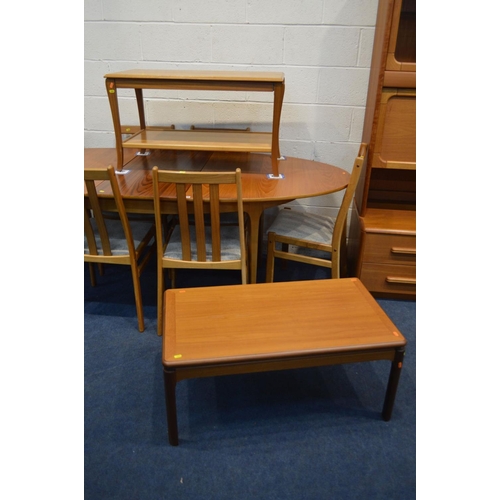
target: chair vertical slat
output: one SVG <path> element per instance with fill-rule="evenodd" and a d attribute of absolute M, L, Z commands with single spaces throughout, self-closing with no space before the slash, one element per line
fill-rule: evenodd
<path fill-rule="evenodd" d="M 197 261 L 204 262 L 207 260 L 206 255 L 206 239 L 204 218 L 203 199 L 203 190 L 201 184 L 193 184 L 193 199 L 195 222 L 196 241 L 197 249 Z"/>
<path fill-rule="evenodd" d="M 176 188 L 177 196 L 177 201 L 179 221 L 180 230 L 181 234 L 182 250 L 182 256 L 184 260 L 191 260 L 191 244 L 189 223 L 188 216 L 187 204 L 186 199 L 186 184 L 177 184 Z"/>
<path fill-rule="evenodd" d="M 221 242 L 220 223 L 219 186 L 214 184 L 210 186 L 210 201 L 211 223 L 212 251 L 212 261 L 221 261 Z"/>
<path fill-rule="evenodd" d="M 87 189 L 88 196 L 101 241 L 102 250 L 104 255 L 108 256 L 112 255 L 111 250 L 108 233 L 100 205 L 95 185 L 95 181 L 91 180 L 85 180 L 85 184 Z"/>
<path fill-rule="evenodd" d="M 114 168 L 111 166 L 107 168 L 110 182 L 115 199 L 115 202 L 125 235 L 125 238 L 127 242 L 129 249 L 134 250 L 135 258 L 131 260 L 131 266 L 133 267 L 137 265 L 137 249 L 134 249 L 134 243 L 132 232 L 130 225 L 121 193 L 119 187 L 118 182 Z"/>

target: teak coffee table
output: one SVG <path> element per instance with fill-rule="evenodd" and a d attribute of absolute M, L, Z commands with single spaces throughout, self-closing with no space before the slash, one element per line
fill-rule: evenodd
<path fill-rule="evenodd" d="M 388 360 L 392 362 L 382 414 L 383 419 L 387 421 L 391 416 L 404 355 L 406 340 L 359 280 L 354 278 L 255 284 L 168 290 L 164 293 L 165 321 L 163 331 L 163 365 L 169 441 L 171 445 L 178 445 L 178 433 L 176 403 L 176 383 L 183 379 L 247 373 L 379 360 Z"/>

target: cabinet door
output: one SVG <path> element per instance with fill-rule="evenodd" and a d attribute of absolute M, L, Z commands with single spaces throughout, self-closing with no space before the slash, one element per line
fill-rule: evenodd
<path fill-rule="evenodd" d="M 372 167 L 377 168 L 386 168 L 416 170 L 416 90 L 396 89 L 383 89 L 380 104 L 380 114 L 375 143 Z"/>
<path fill-rule="evenodd" d="M 386 70 L 391 71 L 416 71 L 416 0 L 395 0 L 387 57 Z"/>

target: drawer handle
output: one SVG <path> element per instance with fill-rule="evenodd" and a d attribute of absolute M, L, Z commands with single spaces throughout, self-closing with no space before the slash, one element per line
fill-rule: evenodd
<path fill-rule="evenodd" d="M 386 276 L 386 280 L 388 283 L 407 284 L 412 285 L 416 285 L 416 278 L 395 277 L 388 276 L 387 278 Z"/>
<path fill-rule="evenodd" d="M 393 247 L 392 247 L 391 250 L 392 253 L 396 254 L 415 255 L 416 255 L 416 248 Z"/>

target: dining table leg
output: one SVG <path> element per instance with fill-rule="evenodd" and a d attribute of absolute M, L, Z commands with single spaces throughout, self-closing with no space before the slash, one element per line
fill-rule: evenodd
<path fill-rule="evenodd" d="M 249 235 L 250 240 L 248 261 L 249 263 L 249 282 L 253 284 L 257 282 L 257 275 L 259 255 L 260 220 L 264 208 L 258 203 L 250 203 L 244 207 L 244 211 L 248 214 L 250 222 Z"/>

